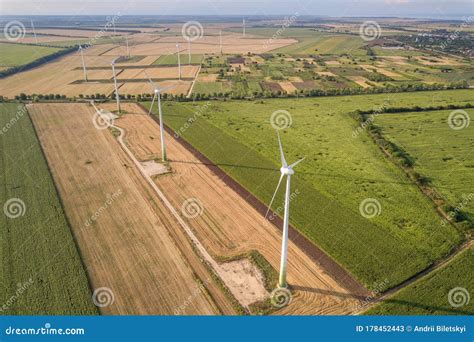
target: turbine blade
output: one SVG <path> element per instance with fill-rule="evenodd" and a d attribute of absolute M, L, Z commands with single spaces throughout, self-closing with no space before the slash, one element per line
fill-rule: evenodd
<path fill-rule="evenodd" d="M 154 82 L 152 80 L 145 70 L 144 69 L 144 73 L 153 87 L 155 91 L 156 88 L 157 90 L 158 88 Z"/>
<path fill-rule="evenodd" d="M 305 159 L 307 157 L 303 157 L 303 158 L 290 165 L 289 168 L 291 169 L 295 166 L 297 165 Z"/>
<path fill-rule="evenodd" d="M 287 163 L 285 159 L 283 150 L 280 137 L 278 130 L 277 132 L 278 140 L 280 152 L 282 165 L 283 167 L 287 167 Z"/>
<path fill-rule="evenodd" d="M 271 209 L 271 207 L 278 191 L 284 176 L 284 174 L 282 173 L 279 180 L 278 184 L 272 198 L 270 203 L 268 207 L 268 209 L 265 215 L 265 217 L 266 219 L 269 212 Z"/>
<path fill-rule="evenodd" d="M 177 86 L 176 84 L 172 84 L 172 85 L 165 87 L 162 88 L 158 88 L 160 92 L 160 93 L 166 90 L 168 90 L 176 87 Z"/>
<path fill-rule="evenodd" d="M 151 103 L 148 115 L 150 115 L 152 111 L 153 106 L 155 101 L 155 99 L 157 95 L 156 93 L 155 93 L 152 100 L 152 103 Z"/>

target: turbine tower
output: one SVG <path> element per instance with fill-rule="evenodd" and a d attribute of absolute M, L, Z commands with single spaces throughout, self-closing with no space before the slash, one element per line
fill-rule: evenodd
<path fill-rule="evenodd" d="M 31 24 L 35 40 L 35 43 L 38 44 L 38 42 L 35 28 L 32 18 L 31 20 Z"/>
<path fill-rule="evenodd" d="M 243 19 L 243 37 L 245 37 L 246 33 L 246 22 L 244 17 Z"/>
<path fill-rule="evenodd" d="M 179 80 L 181 80 L 181 69 L 180 56 L 179 45 L 178 43 L 176 44 L 177 52 L 178 67 L 179 73 Z"/>
<path fill-rule="evenodd" d="M 188 65 L 191 65 L 191 41 L 192 40 L 188 39 L 188 60 L 189 58 L 188 63 Z"/>
<path fill-rule="evenodd" d="M 87 76 L 87 72 L 84 59 L 83 53 L 83 49 L 81 45 L 79 45 L 79 49 L 82 61 L 83 70 L 85 82 L 89 81 L 88 80 Z"/>
<path fill-rule="evenodd" d="M 154 94 L 150 108 L 148 114 L 150 115 L 156 98 L 159 116 L 160 132 L 161 143 L 162 155 L 162 159 L 164 162 L 167 161 L 166 148 L 164 134 L 163 119 L 162 115 L 161 98 L 161 93 L 166 90 L 171 88 L 175 86 L 174 85 L 162 88 L 159 88 L 152 80 L 144 70 L 144 72 L 148 79 L 154 90 Z"/>
<path fill-rule="evenodd" d="M 266 217 L 276 196 L 284 176 L 287 176 L 286 185 L 285 199 L 284 210 L 283 231 L 282 238 L 282 247 L 280 267 L 279 283 L 278 284 L 279 288 L 287 288 L 286 276 L 287 264 L 288 240 L 289 210 L 290 208 L 290 185 L 291 177 L 294 173 L 293 168 L 302 161 L 305 159 L 303 158 L 290 165 L 286 162 L 279 134 L 277 130 L 278 139 L 281 161 L 282 165 L 280 169 L 281 175 L 277 186 L 270 203 L 267 212 Z"/>
<path fill-rule="evenodd" d="M 222 30 L 220 30 L 220 54 L 223 55 L 223 51 L 222 40 Z"/>
<path fill-rule="evenodd" d="M 126 41 L 127 55 L 129 59 L 130 57 L 130 52 L 129 47 L 128 36 L 125 37 Z"/>
<path fill-rule="evenodd" d="M 113 75 L 114 81 L 115 91 L 117 106 L 117 110 L 119 114 L 120 112 L 120 101 L 118 89 L 116 76 L 115 69 L 115 64 L 119 57 L 116 57 L 111 63 Z"/>

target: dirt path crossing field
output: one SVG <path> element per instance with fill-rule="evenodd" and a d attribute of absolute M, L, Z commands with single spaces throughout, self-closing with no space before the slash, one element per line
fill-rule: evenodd
<path fill-rule="evenodd" d="M 260 252 L 277 271 L 279 263 L 281 238 L 280 233 L 251 206 L 214 174 L 185 148 L 166 133 L 169 158 L 173 173 L 159 176 L 155 181 L 159 188 L 164 192 L 175 208 L 180 208 L 191 198 L 201 206 L 200 214 L 194 217 L 183 217 L 210 254 L 217 257 L 232 257 L 253 250 Z M 360 297 L 353 295 L 339 284 L 292 242 L 289 243 L 288 280 L 293 289 L 293 299 L 290 305 L 278 311 L 278 314 L 351 314 L 356 308 Z M 127 109 L 129 113 L 114 123 L 126 131 L 125 140 L 138 159 L 146 160 L 160 155 L 159 126 L 137 106 L 134 111 L 131 103 Z"/>

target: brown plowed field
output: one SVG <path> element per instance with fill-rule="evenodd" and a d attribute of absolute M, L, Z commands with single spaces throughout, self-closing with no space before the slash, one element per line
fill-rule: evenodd
<path fill-rule="evenodd" d="M 57 186 L 93 288 L 106 287 L 112 290 L 115 300 L 113 304 L 101 309 L 104 314 L 216 314 L 220 313 L 233 314 L 234 310 L 204 265 L 196 255 L 174 218 L 156 197 L 153 192 L 108 130 L 97 130 L 92 123 L 94 110 L 86 104 L 36 104 L 31 107 L 30 113 Z"/>
<path fill-rule="evenodd" d="M 175 208 L 180 208 L 187 198 L 197 198 L 202 203 L 203 211 L 201 215 L 192 219 L 183 217 L 202 243 L 211 254 L 218 257 L 228 257 L 254 250 L 258 251 L 278 270 L 280 253 L 281 233 L 236 192 L 189 151 L 166 133 L 169 158 L 173 173 L 156 178 L 156 183 L 166 195 Z M 359 297 L 350 293 L 344 288 L 321 267 L 292 242 L 289 243 L 288 280 L 293 290 L 293 301 L 289 306 L 279 310 L 277 314 L 306 314 L 310 315 L 325 314 L 350 314 L 355 308 Z M 138 115 L 126 115 L 115 121 L 116 125 L 126 130 L 125 140 L 139 159 L 144 160 L 160 155 L 159 128 L 156 122 L 146 115 L 140 115 L 144 110 L 135 105 L 130 104 L 127 110 Z"/>

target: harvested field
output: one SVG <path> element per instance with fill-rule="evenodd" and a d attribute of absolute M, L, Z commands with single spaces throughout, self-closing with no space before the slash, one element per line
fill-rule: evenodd
<path fill-rule="evenodd" d="M 122 62 L 118 62 L 117 64 L 121 66 L 124 65 L 124 66 L 133 65 L 151 65 L 156 61 L 157 57 L 155 56 L 146 56 L 135 62 L 132 62 L 125 60 Z"/>
<path fill-rule="evenodd" d="M 434 57 L 432 56 L 428 57 L 420 56 L 416 56 L 415 59 L 420 63 L 427 66 L 435 66 L 444 65 L 457 66 L 463 64 L 453 58 L 443 57 Z"/>
<path fill-rule="evenodd" d="M 311 80 L 307 81 L 297 82 L 293 82 L 293 85 L 299 90 L 304 89 L 302 90 L 309 89 L 313 89 L 315 86 L 315 82 Z"/>
<path fill-rule="evenodd" d="M 315 72 L 319 75 L 324 76 L 331 76 L 336 77 L 336 74 L 335 74 L 331 72 Z"/>
<path fill-rule="evenodd" d="M 126 83 L 122 85 L 118 91 L 122 94 L 133 94 L 152 93 L 153 91 L 149 82 L 129 82 L 131 83 Z M 160 87 L 167 87 L 173 85 L 174 87 L 163 92 L 165 93 L 174 94 L 187 94 L 191 85 L 191 81 L 163 81 L 159 82 L 154 82 Z"/>
<path fill-rule="evenodd" d="M 33 105 L 31 112 L 37 131 L 69 218 L 94 289 L 107 286 L 114 295 L 115 301 L 109 306 L 102 308 L 102 313 L 111 314 L 217 314 L 219 310 L 207 292 L 201 287 L 213 287 L 209 274 L 199 281 L 195 277 L 203 274 L 202 269 L 197 271 L 189 265 L 200 261 L 186 259 L 191 256 L 181 244 L 179 249 L 167 230 L 175 224 L 167 209 L 152 196 L 147 185 L 108 130 L 97 130 L 92 123 L 94 111 L 91 107 L 81 104 Z M 194 300 L 188 300 L 191 294 Z M 223 307 L 228 312 L 233 310 Z"/>
<path fill-rule="evenodd" d="M 114 33 L 112 29 L 102 32 L 103 28 L 97 28 L 97 30 L 85 30 L 67 29 L 63 28 L 53 29 L 38 29 L 37 27 L 36 32 L 39 35 L 60 35 L 64 37 L 73 37 L 90 38 L 94 38 L 99 34 L 103 36 L 123 35 L 123 32 L 118 32 Z M 28 34 L 33 34 L 33 31 L 27 31 Z"/>
<path fill-rule="evenodd" d="M 261 82 L 260 84 L 262 88 L 262 89 L 267 90 L 273 92 L 283 91 L 283 89 L 278 82 Z"/>
<path fill-rule="evenodd" d="M 112 57 L 97 55 L 110 48 L 102 45 L 89 48 L 84 50 L 84 56 L 89 82 L 72 84 L 84 79 L 80 54 L 72 54 L 30 70 L 13 75 L 0 80 L 0 95 L 12 98 L 22 93 L 29 94 L 59 94 L 69 96 L 100 94 L 110 95 L 115 89 L 112 80 L 112 71 L 110 65 Z M 121 94 L 133 94 L 150 93 L 149 82 L 119 84 Z M 178 67 L 147 68 L 147 73 L 153 78 L 178 78 Z M 119 79 L 147 78 L 142 69 L 121 69 L 117 67 L 116 72 Z M 168 91 L 173 94 L 187 94 L 191 83 L 183 80 L 174 88 Z M 182 69 L 182 77 L 195 77 L 198 67 L 185 65 Z M 150 63 L 157 57 L 144 58 L 139 62 Z M 163 82 L 162 87 L 173 83 Z M 97 82 L 97 80 L 109 80 L 109 82 Z M 102 69 L 93 69 L 98 66 Z"/>
<path fill-rule="evenodd" d="M 91 94 L 100 93 L 107 94 L 113 91 L 113 84 L 90 83 L 82 84 L 70 84 L 78 80 L 83 80 L 83 74 L 81 58 L 78 54 L 64 56 L 64 57 L 36 68 L 9 76 L 0 80 L 0 95 L 12 98 L 20 93 L 31 94 L 63 94 L 69 96 L 73 96 L 81 94 Z M 85 56 L 86 66 L 110 66 L 110 58 L 99 56 Z M 93 74 L 97 72 L 107 77 L 111 77 L 111 69 L 108 70 L 88 70 Z M 101 48 L 92 47 L 85 50 L 91 53 L 101 52 Z"/>
<path fill-rule="evenodd" d="M 296 43 L 297 41 L 293 39 L 288 39 L 282 38 L 269 42 L 267 38 L 245 38 L 240 35 L 231 34 L 222 36 L 223 53 L 245 53 L 249 52 L 256 53 L 262 53 Z M 187 43 L 181 35 L 178 37 L 162 37 L 156 42 L 137 45 L 129 47 L 131 55 L 139 55 L 156 56 L 172 54 L 176 53 L 176 43 L 180 43 L 183 52 L 187 51 Z M 220 52 L 219 36 L 205 36 L 192 43 L 192 54 L 198 54 L 212 53 L 216 54 Z M 115 55 L 119 54 L 116 48 L 106 53 L 106 55 Z"/>
<path fill-rule="evenodd" d="M 356 83 L 360 86 L 364 88 L 369 88 L 373 86 L 368 83 L 369 82 L 370 82 L 369 80 L 361 76 L 348 76 L 347 78 Z"/>
<path fill-rule="evenodd" d="M 277 83 L 281 86 L 281 88 L 289 94 L 293 93 L 298 90 L 291 82 L 287 81 L 282 81 Z"/>
<path fill-rule="evenodd" d="M 202 205 L 203 210 L 201 215 L 186 221 L 209 252 L 214 256 L 227 258 L 256 250 L 261 253 L 274 269 L 278 269 L 280 253 L 281 233 L 255 209 L 196 157 L 168 134 L 166 134 L 168 152 L 173 173 L 161 176 L 155 181 L 159 188 L 164 192 L 175 207 L 180 207 L 187 198 L 197 198 Z M 276 312 L 280 314 L 340 314 L 349 313 L 356 307 L 357 301 L 347 290 L 343 288 L 297 246 L 290 241 L 289 254 L 288 279 L 294 291 L 293 301 L 291 305 Z M 159 136 L 159 127 L 148 115 L 127 115 L 117 121 L 127 132 L 127 142 L 143 159 L 160 154 L 160 145 L 153 139 L 147 139 L 142 137 Z M 145 113 L 138 106 L 134 113 Z"/>
<path fill-rule="evenodd" d="M 216 82 L 218 77 L 218 74 L 205 74 L 201 73 L 198 77 L 198 81 L 203 82 Z"/>

